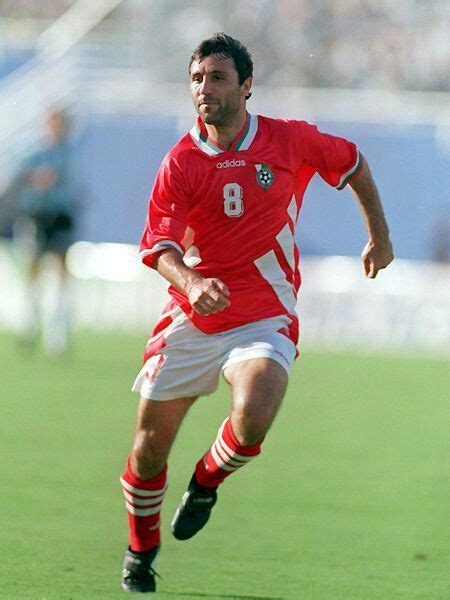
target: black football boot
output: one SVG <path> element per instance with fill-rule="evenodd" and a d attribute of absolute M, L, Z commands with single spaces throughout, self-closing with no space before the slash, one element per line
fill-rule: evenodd
<path fill-rule="evenodd" d="M 187 490 L 183 495 L 180 503 L 177 508 L 171 524 L 171 528 L 173 536 L 180 540 L 185 540 L 194 536 L 207 522 L 210 516 L 211 510 L 215 504 L 217 499 L 217 495 L 216 488 L 207 488 L 197 483 L 193 474 Z"/>
<path fill-rule="evenodd" d="M 147 593 L 156 591 L 155 577 L 157 574 L 153 567 L 157 555 L 159 550 L 158 546 L 146 552 L 134 552 L 129 547 L 125 553 L 124 558 L 122 576 L 122 590 L 129 592 L 136 592 Z"/>

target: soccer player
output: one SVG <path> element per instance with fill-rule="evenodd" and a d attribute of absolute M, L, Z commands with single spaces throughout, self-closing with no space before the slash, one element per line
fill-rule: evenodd
<path fill-rule="evenodd" d="M 47 310 L 42 321 L 43 344 L 47 352 L 55 355 L 63 353 L 66 349 L 68 341 L 68 276 L 65 260 L 66 251 L 73 241 L 73 233 L 75 213 L 75 201 L 74 184 L 71 172 L 72 145 L 69 139 L 69 128 L 67 116 L 59 110 L 53 109 L 47 116 L 45 124 L 45 141 L 39 149 L 24 160 L 5 195 L 13 206 L 15 239 L 26 252 L 28 263 L 26 299 L 26 309 L 22 323 L 21 340 L 23 344 L 30 345 L 36 341 L 39 327 L 39 277 L 44 255 L 52 254 L 56 262 L 58 277 L 58 287 L 52 307 Z"/>
<path fill-rule="evenodd" d="M 227 477 L 259 456 L 266 433 L 272 424 L 287 387 L 289 370 L 295 358 L 298 333 L 296 298 L 300 284 L 299 254 L 294 235 L 305 189 L 315 172 L 337 190 L 349 184 L 356 196 L 367 225 L 369 239 L 362 253 L 365 274 L 372 279 L 393 260 L 392 246 L 378 193 L 367 163 L 354 144 L 341 138 L 325 134 L 306 122 L 274 119 L 248 114 L 245 105 L 251 94 L 253 64 L 249 52 L 240 42 L 222 33 L 202 42 L 193 53 L 189 66 L 190 88 L 198 119 L 192 129 L 165 156 L 154 184 L 140 252 L 143 263 L 157 270 L 170 284 L 171 297 L 147 344 L 142 368 L 132 389 L 141 394 L 134 441 L 121 481 L 129 518 L 130 544 L 124 559 L 122 588 L 127 591 L 150 592 L 155 590 L 154 562 L 160 545 L 160 511 L 167 488 L 167 458 L 180 424 L 196 397 L 211 394 L 217 387 L 221 371 L 231 388 L 231 408 L 209 450 L 199 459 L 172 522 L 172 534 L 181 541 L 193 537 L 206 523 L 217 498 L 217 489 Z"/>

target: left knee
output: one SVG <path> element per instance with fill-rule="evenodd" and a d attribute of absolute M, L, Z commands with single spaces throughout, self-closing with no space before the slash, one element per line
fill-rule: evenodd
<path fill-rule="evenodd" d="M 273 415 L 250 414 L 245 411 L 233 411 L 230 418 L 233 432 L 239 443 L 244 446 L 251 446 L 256 444 L 262 440 L 269 429 L 273 419 Z"/>
<path fill-rule="evenodd" d="M 233 389 L 233 396 L 231 418 L 231 424 L 235 435 L 239 443 L 243 445 L 255 445 L 265 436 L 271 425 L 281 404 L 287 385 L 287 375 L 284 369 L 274 361 L 267 359 L 256 359 L 249 364 L 243 363 L 238 363 L 235 369 L 226 373 Z"/>

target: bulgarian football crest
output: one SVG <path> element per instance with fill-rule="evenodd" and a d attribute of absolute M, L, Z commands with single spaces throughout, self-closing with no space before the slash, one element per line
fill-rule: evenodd
<path fill-rule="evenodd" d="M 257 172 L 256 177 L 257 183 L 267 191 L 272 185 L 274 181 L 274 172 L 270 169 L 268 164 L 256 164 L 255 167 Z"/>

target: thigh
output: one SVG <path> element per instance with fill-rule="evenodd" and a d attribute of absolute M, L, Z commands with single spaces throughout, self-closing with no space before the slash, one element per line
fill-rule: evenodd
<path fill-rule="evenodd" d="M 246 444 L 254 443 L 264 436 L 271 425 L 280 406 L 287 388 L 288 376 L 286 369 L 276 361 L 270 358 L 257 358 L 230 365 L 224 371 L 224 376 L 231 386 L 232 392 L 231 424 L 234 432 L 239 441 Z"/>
<path fill-rule="evenodd" d="M 175 398 L 194 397 L 208 395 L 216 390 L 221 370 L 221 357 L 219 349 L 219 343 L 214 335 L 208 335 L 195 328 L 179 307 L 168 313 L 164 313 L 154 330 L 154 334 L 148 343 L 144 359 L 144 364 L 133 385 L 132 390 L 140 393 L 141 397 L 163 402 L 171 401 Z"/>
<path fill-rule="evenodd" d="M 163 442 L 164 438 L 172 442 L 183 419 L 189 408 L 197 397 L 179 398 L 163 402 L 150 400 L 141 397 L 139 404 L 136 425 L 136 432 L 141 431 L 145 431 L 152 436 L 155 441 Z"/>

